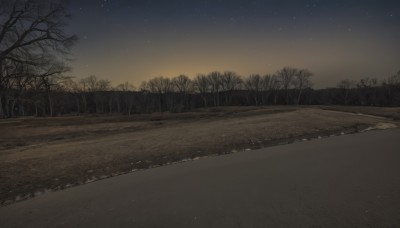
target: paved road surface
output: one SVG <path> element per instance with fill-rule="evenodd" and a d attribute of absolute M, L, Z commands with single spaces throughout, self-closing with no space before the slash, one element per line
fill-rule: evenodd
<path fill-rule="evenodd" d="M 0 227 L 184 227 L 359 227 L 400 227 L 400 129 L 376 131 L 293 144 L 210 158 L 137 172 L 45 195 L 9 206 L 0 208 Z"/>

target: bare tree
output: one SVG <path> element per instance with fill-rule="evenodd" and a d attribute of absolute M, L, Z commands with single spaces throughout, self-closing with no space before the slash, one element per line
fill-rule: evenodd
<path fill-rule="evenodd" d="M 231 95 L 232 91 L 239 89 L 240 89 L 240 87 L 243 82 L 239 75 L 238 76 L 235 72 L 229 71 L 225 71 L 221 77 L 221 87 L 224 92 L 225 90 L 225 105 L 228 105 L 231 101 Z"/>
<path fill-rule="evenodd" d="M 277 72 L 277 76 L 278 76 L 283 88 L 285 92 L 285 98 L 286 104 L 289 104 L 289 91 L 293 85 L 293 82 L 297 73 L 298 73 L 298 69 L 289 67 L 285 67 Z"/>
<path fill-rule="evenodd" d="M 207 76 L 209 83 L 210 87 L 210 91 L 213 95 L 214 99 L 214 106 L 219 106 L 220 102 L 219 94 L 221 89 L 222 75 L 220 72 L 216 71 L 209 73 Z"/>
<path fill-rule="evenodd" d="M 173 84 L 169 78 L 166 78 L 162 76 L 160 76 L 152 79 L 147 82 L 143 83 L 142 86 L 143 89 L 149 91 L 154 94 L 158 97 L 157 102 L 158 109 L 160 112 L 164 110 L 163 108 L 164 106 L 167 110 L 171 108 L 171 100 L 170 93 L 172 92 L 173 88 Z"/>
<path fill-rule="evenodd" d="M 269 88 L 270 88 L 271 93 L 273 93 L 274 97 L 274 102 L 275 106 L 277 104 L 277 100 L 278 98 L 279 92 L 282 86 L 282 84 L 278 76 L 274 74 L 274 75 L 271 76 L 269 84 L 270 84 Z"/>
<path fill-rule="evenodd" d="M 86 111 L 88 107 L 86 106 L 88 102 L 87 101 L 88 97 L 87 96 L 93 97 L 94 103 L 94 109 L 96 113 L 99 112 L 98 101 L 97 103 L 98 89 L 98 80 L 96 76 L 95 75 L 91 75 L 87 77 L 82 79 L 81 82 L 83 89 L 85 93 L 83 95 L 85 110 Z"/>
<path fill-rule="evenodd" d="M 85 82 L 86 87 L 87 86 L 88 91 L 93 92 L 97 91 L 98 89 L 98 80 L 97 76 L 93 75 L 90 75 L 90 76 L 82 80 L 86 81 Z"/>
<path fill-rule="evenodd" d="M 178 112 L 182 112 L 185 107 L 189 106 L 188 101 L 188 93 L 192 91 L 193 89 L 193 83 L 189 77 L 185 75 L 180 75 L 172 79 L 173 87 L 174 85 L 175 89 L 179 94 L 180 99 L 179 104 L 176 104 L 175 107 L 175 111 Z"/>
<path fill-rule="evenodd" d="M 254 101 L 255 105 L 259 105 L 259 94 L 262 88 L 262 77 L 258 74 L 252 74 L 244 80 L 244 84 L 246 89 L 249 90 L 250 94 Z"/>
<path fill-rule="evenodd" d="M 37 76 L 38 77 L 39 77 L 46 93 L 48 102 L 49 114 L 50 116 L 54 116 L 53 104 L 53 100 L 51 96 L 53 87 L 58 87 L 60 81 L 66 79 L 63 75 L 64 72 L 69 71 L 69 68 L 64 65 L 61 63 L 54 63 Z"/>
<path fill-rule="evenodd" d="M 207 107 L 207 94 L 210 90 L 210 83 L 206 75 L 202 74 L 198 74 L 194 80 L 194 85 L 197 90 L 200 94 L 202 98 L 204 103 L 204 107 Z"/>
<path fill-rule="evenodd" d="M 387 84 L 391 85 L 392 86 L 396 86 L 394 87 L 400 88 L 400 71 L 398 71 L 397 74 L 391 76 L 386 80 Z"/>
<path fill-rule="evenodd" d="M 356 82 L 352 80 L 344 79 L 346 80 L 342 80 L 338 83 L 337 87 L 341 89 L 344 93 L 343 104 L 346 105 L 348 104 L 348 99 L 350 91 L 355 88 L 356 84 Z"/>
<path fill-rule="evenodd" d="M 174 86 L 179 93 L 185 94 L 190 91 L 192 86 L 192 82 L 188 76 L 184 75 L 180 75 L 172 79 L 173 86 Z"/>
<path fill-rule="evenodd" d="M 91 75 L 90 77 L 84 78 L 80 81 L 84 92 L 90 94 L 94 101 L 94 108 L 96 113 L 100 113 L 105 112 L 106 108 L 106 106 L 110 104 L 109 103 L 111 98 L 107 98 L 107 96 L 105 96 L 105 92 L 111 90 L 111 82 L 108 80 L 102 79 L 98 79 L 95 75 Z M 86 96 L 84 103 L 86 107 L 87 98 Z"/>
<path fill-rule="evenodd" d="M 377 103 L 377 98 L 376 94 L 377 92 L 376 88 L 378 85 L 378 80 L 375 78 L 366 77 L 361 79 L 360 79 L 357 85 L 358 100 L 360 101 L 361 105 L 376 105 Z"/>
<path fill-rule="evenodd" d="M 76 111 L 78 115 L 81 113 L 81 105 L 80 96 L 79 96 L 82 92 L 81 88 L 79 83 L 75 81 L 71 78 L 68 79 L 63 82 L 64 87 L 64 91 L 68 92 L 74 95 L 76 108 Z"/>
<path fill-rule="evenodd" d="M 364 78 L 360 79 L 360 80 L 357 85 L 358 88 L 369 88 L 374 87 L 378 85 L 378 80 L 375 78 L 365 77 L 367 78 Z"/>
<path fill-rule="evenodd" d="M 55 59 L 61 60 L 65 57 L 71 46 L 76 42 L 76 37 L 68 35 L 63 31 L 66 25 L 66 21 L 69 16 L 66 10 L 65 3 L 60 1 L 16 0 L 0 1 L 0 76 L 0 106 L 8 106 L 8 104 L 4 104 L 3 100 L 9 95 L 11 82 L 15 77 L 19 77 L 13 69 L 14 63 L 30 66 L 40 67 L 49 62 L 53 65 Z M 30 74 L 25 75 L 32 78 L 36 75 Z"/>
<path fill-rule="evenodd" d="M 98 96 L 96 97 L 99 105 L 97 106 L 100 106 L 99 111 L 103 113 L 107 112 L 106 111 L 106 106 L 110 107 L 108 108 L 110 113 L 112 112 L 112 110 L 113 96 L 107 96 L 108 91 L 112 90 L 111 89 L 111 83 L 109 80 L 101 79 L 97 82 L 97 87 L 99 92 L 100 92 Z"/>
<path fill-rule="evenodd" d="M 301 69 L 303 70 L 298 70 L 293 81 L 293 83 L 295 87 L 298 91 L 298 94 L 296 103 L 297 105 L 300 104 L 300 101 L 302 93 L 305 88 L 310 88 L 313 86 L 311 81 L 310 79 L 313 74 L 306 69 Z"/>
<path fill-rule="evenodd" d="M 267 104 L 269 97 L 272 91 L 271 88 L 273 78 L 272 78 L 273 76 L 269 74 L 266 74 L 262 76 L 261 81 L 261 89 L 262 95 L 261 93 L 262 103 L 263 105 Z"/>
<path fill-rule="evenodd" d="M 397 74 L 391 76 L 382 82 L 382 85 L 385 91 L 385 95 L 387 98 L 389 104 L 398 103 L 400 103 L 400 71 L 398 71 Z"/>
<path fill-rule="evenodd" d="M 123 93 L 123 100 L 124 100 L 128 115 L 130 116 L 132 112 L 134 105 L 134 95 L 133 91 L 135 90 L 135 87 L 131 84 L 127 82 L 120 84 L 117 86 L 117 90 L 122 91 Z M 117 107 L 118 105 L 118 110 L 120 110 L 120 104 L 118 100 Z"/>

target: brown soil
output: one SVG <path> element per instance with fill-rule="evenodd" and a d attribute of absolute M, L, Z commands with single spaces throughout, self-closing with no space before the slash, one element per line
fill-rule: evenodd
<path fill-rule="evenodd" d="M 0 121 L 0 200 L 3 205 L 29 197 L 47 189 L 55 190 L 135 170 L 142 169 L 212 154 L 223 154 L 291 142 L 298 140 L 328 136 L 334 134 L 354 133 L 375 125 L 379 129 L 397 126 L 389 119 L 326 110 L 316 107 L 311 108 L 284 106 L 274 107 L 235 107 L 200 109 L 194 112 L 178 114 L 160 113 L 129 116 L 90 116 L 43 118 L 24 118 Z"/>

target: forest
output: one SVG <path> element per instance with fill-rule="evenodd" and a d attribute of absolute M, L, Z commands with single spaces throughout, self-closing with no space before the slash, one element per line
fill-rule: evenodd
<path fill-rule="evenodd" d="M 307 70 L 286 67 L 273 74 L 254 74 L 247 77 L 242 77 L 230 71 L 221 73 L 217 71 L 206 74 L 200 74 L 192 79 L 185 75 L 180 75 L 173 78 L 157 77 L 144 82 L 137 88 L 128 82 L 113 87 L 110 81 L 91 76 L 78 80 L 60 75 L 38 76 L 29 74 L 3 78 L 6 83 L 1 92 L 1 117 L 36 116 L 55 116 L 69 114 L 78 115 L 85 114 L 120 113 L 130 115 L 136 113 L 167 112 L 182 112 L 204 107 L 233 106 L 284 105 L 342 105 L 365 106 L 400 106 L 400 72 L 380 82 L 374 78 L 365 78 L 358 81 L 346 80 L 340 81 L 335 88 L 317 89 L 312 88 L 312 73 Z"/>

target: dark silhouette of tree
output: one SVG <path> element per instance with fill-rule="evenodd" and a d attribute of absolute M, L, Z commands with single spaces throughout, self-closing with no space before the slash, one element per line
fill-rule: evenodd
<path fill-rule="evenodd" d="M 265 105 L 268 103 L 269 98 L 272 93 L 274 88 L 272 87 L 277 86 L 273 83 L 275 83 L 274 79 L 275 81 L 274 75 L 266 74 L 262 76 L 261 83 L 261 87 L 262 95 L 261 93 L 262 104 Z"/>
<path fill-rule="evenodd" d="M 192 86 L 192 82 L 188 76 L 184 75 L 180 75 L 172 79 L 173 86 L 175 86 L 177 92 L 185 94 L 190 91 Z"/>
<path fill-rule="evenodd" d="M 214 71 L 207 75 L 210 87 L 210 91 L 213 95 L 213 98 L 214 106 L 219 106 L 220 104 L 220 93 L 219 95 L 222 85 L 222 75 L 220 72 L 216 71 Z"/>
<path fill-rule="evenodd" d="M 135 101 L 135 97 L 133 92 L 135 89 L 135 87 L 131 84 L 128 82 L 124 82 L 126 83 L 119 84 L 117 87 L 117 91 L 121 91 L 122 92 L 121 97 L 124 103 L 124 106 L 129 116 L 131 115 L 133 110 Z M 117 101 L 117 108 L 118 112 L 121 112 L 121 102 L 119 98 Z"/>
<path fill-rule="evenodd" d="M 191 79 L 188 76 L 184 75 L 180 75 L 172 79 L 172 83 L 174 87 L 174 91 L 178 92 L 178 101 L 175 102 L 174 108 L 174 112 L 181 112 L 185 109 L 186 109 L 190 106 L 188 98 L 188 94 L 192 92 L 193 92 L 193 83 Z"/>
<path fill-rule="evenodd" d="M 276 75 L 272 75 L 270 79 L 269 86 L 270 90 L 273 95 L 273 104 L 275 104 L 276 106 L 277 103 L 279 92 L 282 86 L 282 84 L 279 77 Z"/>
<path fill-rule="evenodd" d="M 50 98 L 51 82 L 55 80 L 49 78 L 55 76 L 59 77 L 68 67 L 62 67 L 66 56 L 72 46 L 77 40 L 76 36 L 66 34 L 64 30 L 66 26 L 66 22 L 69 16 L 66 10 L 65 3 L 60 1 L 50 1 L 28 0 L 24 1 L 16 0 L 0 1 L 0 7 L 1 11 L 0 20 L 0 108 L 0 115 L 5 116 L 11 116 L 14 110 L 10 110 L 14 105 L 17 100 L 11 97 L 17 81 L 21 82 L 21 78 L 25 78 L 25 82 L 31 80 L 36 83 L 36 78 L 40 78 L 42 86 L 48 95 L 48 102 L 50 115 L 53 115 L 51 96 Z"/>
<path fill-rule="evenodd" d="M 221 87 L 224 92 L 225 96 L 225 105 L 229 105 L 232 101 L 230 100 L 232 99 L 231 96 L 233 91 L 236 90 L 240 89 L 243 82 L 243 81 L 240 76 L 238 76 L 235 72 L 229 71 L 225 71 L 221 77 Z"/>
<path fill-rule="evenodd" d="M 210 81 L 209 81 L 207 76 L 203 74 L 198 74 L 194 80 L 194 85 L 196 89 L 200 94 L 203 101 L 204 107 L 206 107 L 208 106 L 207 99 L 207 93 L 209 93 L 210 89 Z"/>
<path fill-rule="evenodd" d="M 292 87 L 296 76 L 298 73 L 298 69 L 289 67 L 284 67 L 283 69 L 279 70 L 276 74 L 279 79 L 280 82 L 285 93 L 285 100 L 286 104 L 290 104 L 291 103 L 290 100 L 289 91 Z"/>
<path fill-rule="evenodd" d="M 358 99 L 361 105 L 376 105 L 377 103 L 376 88 L 378 85 L 378 80 L 375 78 L 366 77 L 359 80 L 357 84 L 357 91 Z"/>
<path fill-rule="evenodd" d="M 342 92 L 343 100 L 344 101 L 342 101 L 344 105 L 348 105 L 349 103 L 348 101 L 349 95 L 352 89 L 354 89 L 356 86 L 356 82 L 352 80 L 345 79 L 340 81 L 337 86 L 339 88 L 344 92 Z"/>
<path fill-rule="evenodd" d="M 385 90 L 385 95 L 387 103 L 386 102 L 387 105 L 396 104 L 400 104 L 400 71 L 398 71 L 397 74 L 391 76 L 386 79 L 382 84 Z"/>
<path fill-rule="evenodd" d="M 304 89 L 309 88 L 310 88 L 313 86 L 311 81 L 310 79 L 313 74 L 306 69 L 301 69 L 303 70 L 298 70 L 293 81 L 294 86 L 297 90 L 298 92 L 296 104 L 300 104 L 301 95 L 302 95 Z"/>
<path fill-rule="evenodd" d="M 253 104 L 255 105 L 259 105 L 259 94 L 263 86 L 263 82 L 262 77 L 258 74 L 252 74 L 244 80 L 244 84 L 245 88 L 249 91 L 250 95 L 250 96 L 254 102 Z"/>

